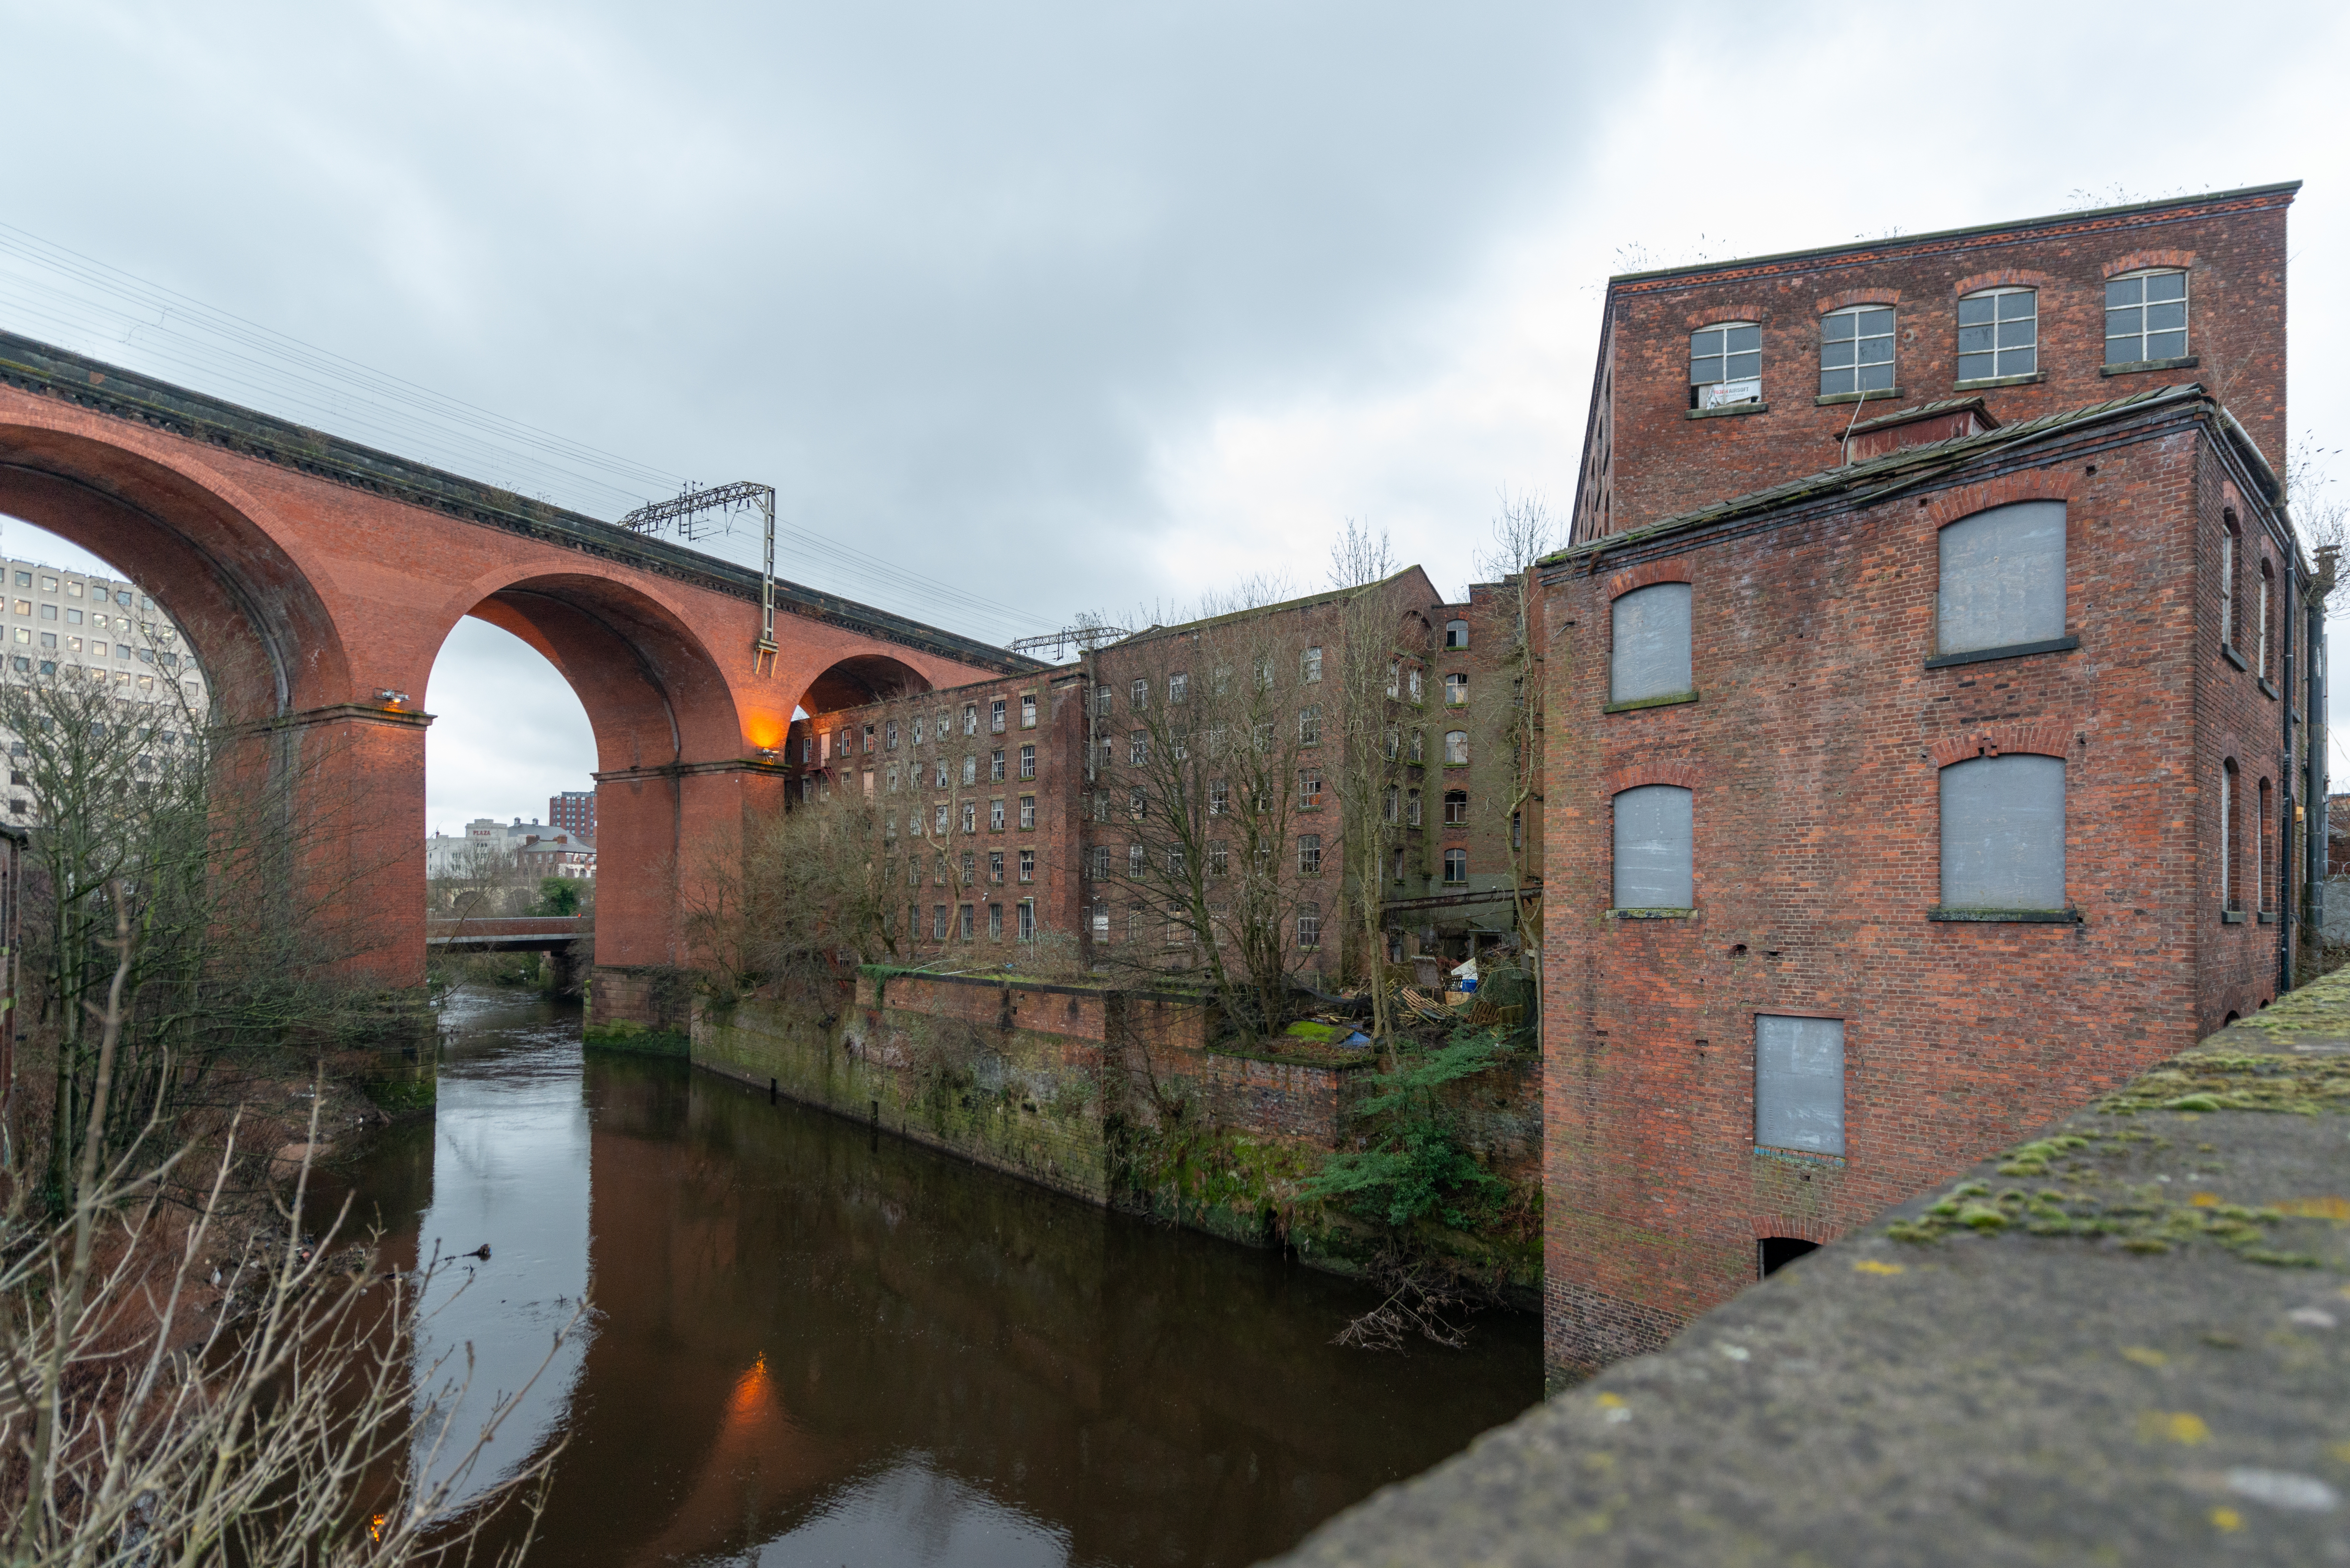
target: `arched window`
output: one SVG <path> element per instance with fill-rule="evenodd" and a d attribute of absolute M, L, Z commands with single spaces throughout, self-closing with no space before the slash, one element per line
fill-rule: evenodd
<path fill-rule="evenodd" d="M 2147 363 L 2188 356 L 2188 278 L 2184 270 L 2162 269 L 2128 274 L 2110 280 L 2106 286 L 2106 362 L 2107 366 Z"/>
<path fill-rule="evenodd" d="M 1448 826 L 1464 826 L 1468 820 L 1468 793 L 1463 790 L 1451 790 L 1445 793 L 1443 805 L 1444 813 L 1443 821 Z"/>
<path fill-rule="evenodd" d="M 1950 910 L 2057 910 L 2065 908 L 2064 859 L 2064 764 L 2061 758 L 2020 753 L 1962 760 L 1940 770 L 1940 906 Z"/>
<path fill-rule="evenodd" d="M 1889 306 L 1862 306 L 1834 312 L 1822 319 L 1820 394 L 1824 396 L 1893 390 L 1895 310 Z"/>
<path fill-rule="evenodd" d="M 2062 640 L 2065 634 L 2065 505 L 2062 501 L 2021 502 L 1977 513 L 1941 528 L 1939 539 L 1939 570 L 1937 607 L 1939 656 L 2014 649 Z"/>
<path fill-rule="evenodd" d="M 1692 691 L 1690 644 L 1691 588 L 1690 584 L 1667 582 L 1635 589 L 1614 599 L 1611 607 L 1610 703 L 1621 703 L 1688 694 Z"/>
<path fill-rule="evenodd" d="M 2222 909 L 2233 911 L 2239 909 L 2233 864 L 2237 843 L 2233 819 L 2236 804 L 2237 764 L 2232 758 L 2223 761 L 2220 786 L 2220 894 Z"/>
<path fill-rule="evenodd" d="M 1958 301 L 1958 381 L 1962 382 L 2033 374 L 2036 369 L 2036 290 L 2026 287 L 1999 287 L 1965 296 Z"/>
<path fill-rule="evenodd" d="M 1690 343 L 1690 409 L 1706 409 L 1760 400 L 1760 325 L 1744 322 L 1726 322 L 1701 327 L 1691 334 Z"/>
<path fill-rule="evenodd" d="M 1639 786 L 1618 793 L 1613 799 L 1614 838 L 1613 907 L 1625 909 L 1684 909 L 1693 908 L 1693 793 L 1687 788 L 1659 784 Z"/>
<path fill-rule="evenodd" d="M 1466 649 L 1469 646 L 1469 625 L 1465 619 L 1451 619 L 1445 625 L 1445 647 L 1449 649 Z"/>
<path fill-rule="evenodd" d="M 1445 763 L 1449 765 L 1466 764 L 1469 761 L 1468 733 L 1464 731 L 1452 731 L 1446 733 L 1444 739 Z"/>
<path fill-rule="evenodd" d="M 1468 857 L 1465 849 L 1455 849 L 1445 850 L 1443 860 L 1443 881 L 1448 884 L 1465 884 L 1468 879 Z"/>

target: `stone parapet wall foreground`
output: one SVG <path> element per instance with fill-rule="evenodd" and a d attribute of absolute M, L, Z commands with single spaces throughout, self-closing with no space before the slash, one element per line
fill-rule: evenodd
<path fill-rule="evenodd" d="M 1669 1345 L 1574 1386 L 1441 1466 L 1336 1518 L 1283 1562 L 1303 1568 L 1441 1563 L 1614 1564 L 1655 1563 L 2350 1563 L 2350 970 L 2343 970 L 2205 1041 L 2027 1143 L 1897 1209 L 1689 1324 Z"/>

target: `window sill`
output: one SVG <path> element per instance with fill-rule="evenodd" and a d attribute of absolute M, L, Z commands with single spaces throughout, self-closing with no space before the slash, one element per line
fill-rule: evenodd
<path fill-rule="evenodd" d="M 1767 401 L 1756 400 L 1725 405 L 1709 409 L 1690 410 L 1685 412 L 1685 419 L 1696 420 L 1769 412 L 1770 405 Z"/>
<path fill-rule="evenodd" d="M 2246 922 L 2246 912 L 2240 909 L 2222 909 L 2221 914 L 2222 924 L 2240 925 Z"/>
<path fill-rule="evenodd" d="M 1956 380 L 1953 384 L 1953 390 L 1982 390 L 2039 383 L 2047 379 L 2044 370 L 2018 375 Z"/>
<path fill-rule="evenodd" d="M 2043 653 L 2074 650 L 2080 646 L 2077 636 L 2067 636 L 2057 639 L 1932 656 L 1924 661 L 1924 668 L 1930 670 Z"/>
<path fill-rule="evenodd" d="M 1612 919 L 1648 920 L 1683 919 L 1693 918 L 1696 912 L 1693 908 L 1680 907 L 1659 907 L 1655 908 L 1616 908 L 1605 911 L 1606 918 Z"/>
<path fill-rule="evenodd" d="M 2220 651 L 2226 659 L 2240 670 L 2249 669 L 2248 663 L 2244 657 L 2231 646 L 2223 642 L 2220 648 Z"/>
<path fill-rule="evenodd" d="M 1699 693 L 1693 690 L 1689 691 L 1609 703 L 1603 708 L 1603 713 L 1618 713 L 1693 702 L 1699 700 Z"/>
<path fill-rule="evenodd" d="M 2165 370 L 2199 368 L 2199 358 L 2191 355 L 2178 358 L 2103 365 L 2099 373 L 2105 377 Z"/>
<path fill-rule="evenodd" d="M 1758 1145 L 1752 1146 L 1755 1157 L 1801 1165 L 1822 1166 L 1833 1168 L 1844 1168 L 1847 1162 L 1846 1157 L 1808 1150 Z"/>
<path fill-rule="evenodd" d="M 1814 406 L 1825 406 L 1899 399 L 1902 395 L 1900 389 L 1897 388 L 1849 393 L 1825 394 L 1814 398 Z"/>
<path fill-rule="evenodd" d="M 2264 926 L 2272 926 L 2278 923 L 2279 917 L 2276 911 L 2263 911 L 2258 914 L 2258 923 Z"/>
<path fill-rule="evenodd" d="M 1960 923 L 2018 923 L 2085 924 L 2084 918 L 2077 909 L 1983 909 L 1937 907 L 1927 912 L 1929 921 Z"/>
<path fill-rule="evenodd" d="M 2264 694 L 2272 701 L 2280 698 L 2279 691 L 2270 680 L 2263 677 L 2259 679 L 2258 683 L 2260 688 Z"/>

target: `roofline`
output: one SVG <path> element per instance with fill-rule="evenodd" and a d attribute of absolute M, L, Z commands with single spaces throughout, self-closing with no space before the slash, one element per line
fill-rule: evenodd
<path fill-rule="evenodd" d="M 1962 438 L 1904 448 L 1861 463 L 1832 468 L 1629 530 L 1572 545 L 1537 562 L 1548 581 L 1550 575 L 1579 566 L 1594 571 L 1599 556 L 1692 536 L 1719 525 L 1752 520 L 1825 503 L 1854 508 L 1870 506 L 1924 482 L 1939 481 L 1975 462 L 2113 424 L 2176 410 L 2210 410 L 2217 435 L 2223 435 L 2273 512 L 2282 505 L 2274 475 L 2221 404 L 2201 384 L 2189 382 Z"/>
<path fill-rule="evenodd" d="M 1233 622 L 1252 617 L 1288 610 L 1303 610 L 1373 589 L 1389 587 L 1416 570 L 1425 578 L 1425 569 L 1414 562 L 1375 582 L 1349 587 L 1330 589 L 1299 597 L 1179 623 L 1147 628 L 1116 642 L 1106 644 L 1098 650 L 1103 652 L 1171 635 Z"/>
<path fill-rule="evenodd" d="M 2302 188 L 2303 182 L 2296 180 L 2252 187 L 1993 223 L 1855 243 L 1609 275 L 1609 292 L 1621 284 L 1648 283 L 1679 277 L 1698 278 L 1716 273 L 1867 253 L 1901 250 L 1978 235 L 2091 223 L 2099 220 L 2269 197 L 2290 199 Z"/>
<path fill-rule="evenodd" d="M 730 597 L 759 601 L 761 576 L 754 570 L 620 528 L 606 522 L 0 328 L 0 384 L 157 428 L 316 477 L 472 522 L 603 556 Z M 879 608 L 778 578 L 775 587 L 779 609 L 959 662 L 1019 674 L 1051 668 L 1036 660 Z"/>

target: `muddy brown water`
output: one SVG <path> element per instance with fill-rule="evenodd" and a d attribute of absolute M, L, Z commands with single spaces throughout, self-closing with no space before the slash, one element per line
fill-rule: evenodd
<path fill-rule="evenodd" d="M 491 1468 L 508 1467 L 565 1438 L 532 1562 L 575 1568 L 658 1563 L 1040 1565 L 1245 1564 L 1283 1551 L 1337 1510 L 1437 1461 L 1540 1397 L 1538 1324 L 1506 1313 L 1479 1318 L 1468 1349 L 1375 1356 L 1326 1343 L 1372 1294 L 1284 1259 L 1102 1210 L 671 1062 L 581 1053 L 577 1010 L 494 993 L 458 996 L 446 1006 L 438 1114 L 385 1135 L 353 1172 L 395 1255 L 491 1251 L 441 1276 L 418 1365 L 474 1355 L 474 1386 L 454 1421 L 477 1427 L 489 1393 L 522 1385 L 584 1294 L 594 1303 L 586 1329 L 547 1368 L 491 1448 Z"/>

